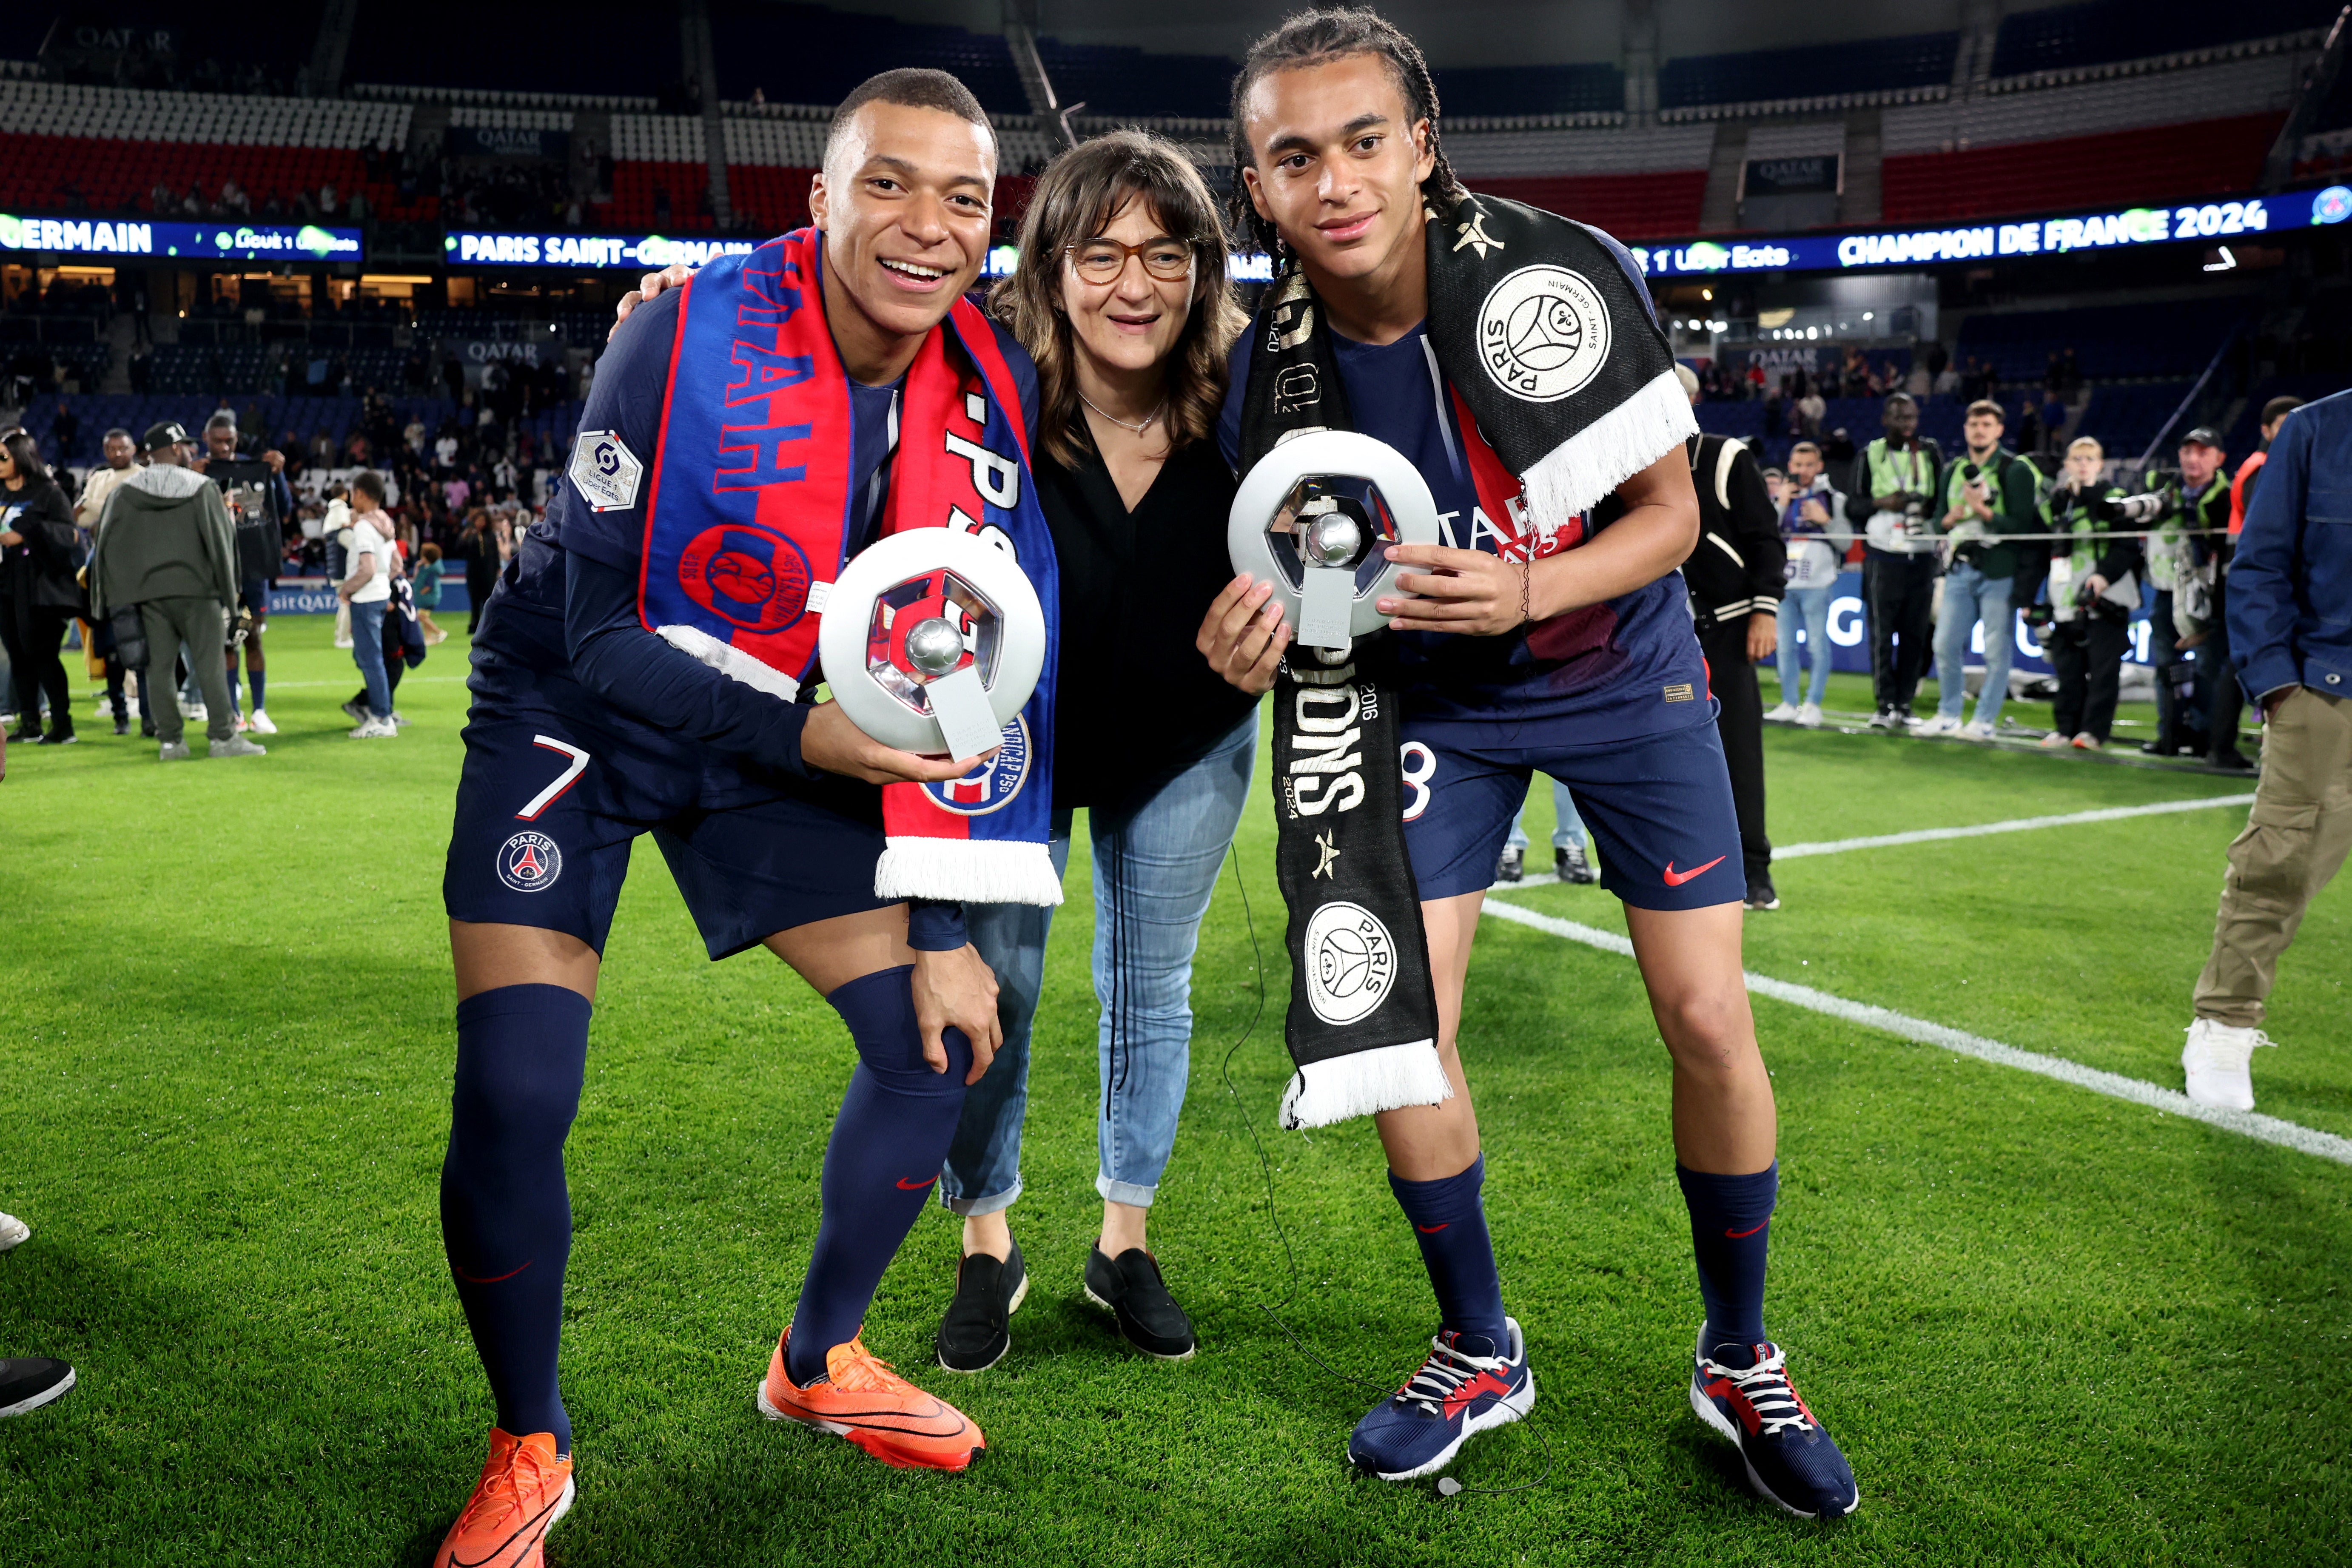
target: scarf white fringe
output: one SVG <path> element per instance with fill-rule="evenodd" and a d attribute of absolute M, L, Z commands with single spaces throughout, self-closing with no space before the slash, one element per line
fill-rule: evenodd
<path fill-rule="evenodd" d="M 1453 1093 L 1432 1038 L 1376 1047 L 1309 1063 L 1298 1068 L 1285 1092 L 1279 1110 L 1280 1125 L 1286 1130 L 1309 1129 L 1407 1106 L 1439 1104 Z"/>
<path fill-rule="evenodd" d="M 797 700 L 797 682 L 782 672 L 696 627 L 680 624 L 658 626 L 656 634 L 677 648 L 724 675 L 789 703 Z"/>
<path fill-rule="evenodd" d="M 1057 906 L 1063 902 L 1063 889 L 1045 843 L 1008 840 L 971 840 L 896 836 L 887 837 L 875 873 L 875 895 L 885 900 L 912 898 L 950 901 Z"/>
<path fill-rule="evenodd" d="M 1593 507 L 1624 481 L 1699 431 L 1686 395 L 1671 366 L 1622 404 L 1549 452 L 1522 476 L 1529 515 L 1547 534 Z"/>

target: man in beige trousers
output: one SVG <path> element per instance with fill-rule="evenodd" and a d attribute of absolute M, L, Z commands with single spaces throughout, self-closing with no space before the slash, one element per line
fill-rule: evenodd
<path fill-rule="evenodd" d="M 2243 1110 L 2254 1107 L 2249 1064 L 2254 1048 L 2273 1044 L 2260 1029 L 2279 957 L 2291 943 L 2312 899 L 2326 886 L 2352 849 L 2352 394 L 2339 394 L 2293 411 L 2281 427 L 2237 545 L 2226 609 L 2229 635 L 2244 689 L 2265 716 L 2260 782 L 2247 826 L 2231 847 L 2211 953 L 2197 983 L 2183 1061 L 2188 1095 L 2200 1104 Z"/>

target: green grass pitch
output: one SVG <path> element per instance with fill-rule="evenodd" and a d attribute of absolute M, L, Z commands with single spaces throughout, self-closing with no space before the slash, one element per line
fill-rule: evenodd
<path fill-rule="evenodd" d="M 1531 1421 L 1471 1445 L 1454 1472 L 1471 1487 L 1540 1486 L 1457 1501 L 1350 1475 L 1341 1445 L 1372 1394 L 1318 1372 L 1259 1309 L 1266 1302 L 1332 1367 L 1393 1386 L 1433 1326 L 1428 1292 L 1367 1122 L 1298 1136 L 1276 1131 L 1283 972 L 1264 776 L 1201 942 L 1192 1094 L 1151 1235 L 1204 1347 L 1181 1366 L 1127 1353 L 1077 1292 L 1093 1220 L 1094 1005 L 1084 964 L 1092 912 L 1082 835 L 1053 943 L 1017 1229 L 1036 1280 L 1005 1363 L 971 1380 L 938 1372 L 929 1350 L 957 1251 L 954 1223 L 929 1214 L 882 1286 L 868 1343 L 983 1424 L 991 1448 L 966 1477 L 904 1472 L 756 1415 L 751 1391 L 793 1300 L 816 1221 L 816 1166 L 852 1053 L 833 1013 L 764 954 L 708 964 L 656 854 L 644 851 L 614 927 L 570 1166 L 578 1226 L 567 1312 L 566 1393 L 578 1432 L 580 1504 L 551 1540 L 553 1564 L 2316 1563 L 2352 1559 L 2343 1402 L 2352 1169 L 1761 999 L 1757 1018 L 1780 1098 L 1783 1169 L 1769 1321 L 1862 1480 L 1860 1514 L 1828 1531 L 1782 1517 L 1747 1492 L 1732 1450 L 1692 1418 L 1683 1391 L 1698 1306 L 1667 1135 L 1667 1065 L 1630 963 L 1527 928 L 1486 922 L 1463 1031 L 1489 1161 L 1487 1196 L 1511 1310 L 1527 1324 L 1541 1394 Z M 0 1262 L 0 1352 L 68 1356 L 83 1380 L 58 1406 L 0 1425 L 0 1562 L 15 1564 L 424 1563 L 473 1482 L 491 1411 L 439 1253 L 436 1184 L 446 1130 L 453 997 L 437 889 L 464 705 L 462 638 L 438 647 L 401 693 L 413 727 L 393 742 L 351 743 L 336 706 L 357 683 L 320 618 L 285 618 L 269 631 L 277 737 L 266 760 L 173 765 L 90 723 L 69 752 L 10 748 L 0 887 L 10 962 L 0 987 L 0 1204 L 37 1231 Z M 2239 808 L 1793 859 L 1778 871 L 1785 910 L 1748 918 L 1749 968 L 2169 1087 Z M 1791 843 L 2243 791 L 2236 781 L 1868 735 L 1771 732 L 1772 832 Z M 2284 963 L 2256 1080 L 2265 1112 L 2352 1136 L 2352 899 L 2323 895 Z M 1618 929 L 1616 902 L 1591 888 L 1517 891 L 1527 907 Z M 1299 1279 L 1294 1296 L 1243 1119 L 1265 1142 Z M 1273 1004 L 1221 1080 L 1219 1067 L 1257 1008 L 1259 953 Z"/>

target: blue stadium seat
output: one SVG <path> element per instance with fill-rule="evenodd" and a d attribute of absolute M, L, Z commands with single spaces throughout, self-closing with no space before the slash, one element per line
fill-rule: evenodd
<path fill-rule="evenodd" d="M 1957 53 L 1958 34 L 1941 32 L 1828 44 L 1813 47 L 1675 58 L 1659 71 L 1659 102 L 1666 109 L 1934 86 L 1949 82 Z"/>
<path fill-rule="evenodd" d="M 2000 24 L 1991 72 L 1996 78 L 2160 56 L 2326 26 L 2339 8 L 2338 0 L 2245 0 L 2238 5 L 2216 5 L 2199 0 L 2090 0 L 2084 4 L 2011 13 Z"/>

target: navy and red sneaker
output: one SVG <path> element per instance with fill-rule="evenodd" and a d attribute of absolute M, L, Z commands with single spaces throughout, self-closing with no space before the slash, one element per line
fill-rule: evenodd
<path fill-rule="evenodd" d="M 1507 1317 L 1507 1353 L 1486 1336 L 1443 1332 L 1432 1340 L 1433 1350 L 1414 1376 L 1393 1395 L 1370 1410 L 1357 1426 L 1347 1448 L 1350 1462 L 1385 1480 L 1402 1481 L 1433 1473 L 1450 1463 L 1471 1435 L 1523 1418 L 1532 1408 L 1537 1394 L 1519 1324 Z"/>
<path fill-rule="evenodd" d="M 1759 1494 L 1798 1518 L 1841 1518 L 1858 1508 L 1859 1491 L 1848 1462 L 1794 1388 L 1787 1372 L 1783 1349 L 1769 1342 L 1749 1347 L 1754 1364 L 1744 1368 L 1728 1365 L 1706 1354 L 1710 1337 L 1703 1326 L 1696 1350 L 1689 1401 L 1701 1420 L 1739 1446 L 1750 1482 Z M 1717 1352 L 1732 1348 L 1718 1342 Z"/>

